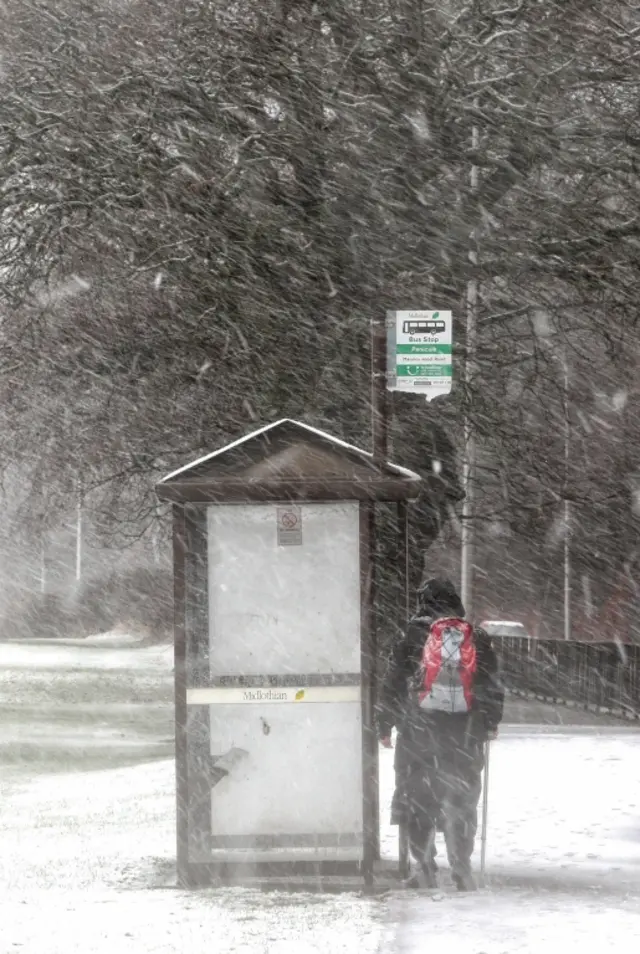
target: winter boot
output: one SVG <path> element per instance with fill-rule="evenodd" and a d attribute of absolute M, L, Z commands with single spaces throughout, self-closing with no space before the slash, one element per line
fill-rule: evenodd
<path fill-rule="evenodd" d="M 470 867 L 462 867 L 452 872 L 452 880 L 457 890 L 463 892 L 468 892 L 477 890 L 477 885 Z"/>
<path fill-rule="evenodd" d="M 420 886 L 427 889 L 436 889 L 439 887 L 438 870 L 437 865 L 434 863 L 421 865 L 420 878 L 421 884 Z"/>
<path fill-rule="evenodd" d="M 437 865 L 421 864 L 414 870 L 410 874 L 404 883 L 405 887 L 417 889 L 430 890 L 436 890 L 439 886 Z"/>

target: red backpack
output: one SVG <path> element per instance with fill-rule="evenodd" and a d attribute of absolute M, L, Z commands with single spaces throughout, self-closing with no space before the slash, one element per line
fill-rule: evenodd
<path fill-rule="evenodd" d="M 473 706 L 473 685 L 477 667 L 477 654 L 472 626 L 462 618 L 441 618 L 431 624 L 423 650 L 418 689 L 419 707 L 424 710 L 451 713 L 469 713 Z"/>

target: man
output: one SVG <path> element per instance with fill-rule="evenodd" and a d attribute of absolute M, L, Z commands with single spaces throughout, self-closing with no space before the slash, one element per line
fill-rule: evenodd
<path fill-rule="evenodd" d="M 418 877 L 412 880 L 427 887 L 437 887 L 435 837 L 437 829 L 443 829 L 453 881 L 459 890 L 473 890 L 475 886 L 470 864 L 477 827 L 477 807 L 480 795 L 485 741 L 496 737 L 503 710 L 504 694 L 498 678 L 498 666 L 489 635 L 462 622 L 461 629 L 468 633 L 471 644 L 467 711 L 443 711 L 422 707 L 421 681 L 424 677 L 423 654 L 433 626 L 442 620 L 464 620 L 465 610 L 450 580 L 430 579 L 421 589 L 418 596 L 418 614 L 410 621 L 405 637 L 393 648 L 378 707 L 378 730 L 381 743 L 389 748 L 392 728 L 396 727 L 398 734 L 395 758 L 396 786 L 392 808 L 392 824 L 407 823 L 410 852 L 419 866 Z"/>

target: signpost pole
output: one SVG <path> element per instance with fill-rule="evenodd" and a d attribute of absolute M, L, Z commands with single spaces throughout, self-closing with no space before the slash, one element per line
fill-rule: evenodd
<path fill-rule="evenodd" d="M 398 527 L 397 548 L 399 584 L 398 591 L 402 599 L 400 607 L 402 628 L 405 632 L 410 617 L 409 596 L 409 534 L 408 511 L 407 502 L 398 503 Z M 398 837 L 398 875 L 403 880 L 408 879 L 410 872 L 410 857 L 409 852 L 408 829 L 406 819 L 402 819 L 399 824 Z"/>
<path fill-rule="evenodd" d="M 371 784 L 370 800 L 373 807 L 369 837 L 371 842 L 371 860 L 366 863 L 364 872 L 365 884 L 369 887 L 373 882 L 373 861 L 380 858 L 379 829 L 379 765 L 377 739 L 375 724 L 375 705 L 377 697 L 379 639 L 379 620 L 377 598 L 379 578 L 376 515 L 374 503 L 365 504 L 368 527 L 370 577 L 368 591 L 369 644 L 367 653 L 369 674 L 369 704 L 368 711 L 371 725 L 363 725 L 365 735 L 364 742 L 371 769 L 365 776 L 365 784 Z M 385 320 L 381 317 L 371 321 L 371 397 L 372 419 L 372 449 L 374 462 L 383 467 L 389 457 L 389 399 L 387 389 L 387 349 Z"/>
<path fill-rule="evenodd" d="M 371 381 L 372 391 L 371 399 L 372 409 L 372 438 L 374 463 L 383 464 L 388 458 L 389 408 L 387 385 L 387 349 L 385 325 L 383 318 L 371 322 L 371 365 L 372 377 Z"/>

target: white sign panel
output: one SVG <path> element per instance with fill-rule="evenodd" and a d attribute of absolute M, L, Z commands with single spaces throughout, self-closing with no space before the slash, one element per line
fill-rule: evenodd
<path fill-rule="evenodd" d="M 391 311 L 387 313 L 388 371 L 388 389 L 422 394 L 429 400 L 441 395 L 450 394 L 452 387 L 452 313 L 448 311 L 419 311 Z"/>
<path fill-rule="evenodd" d="M 295 689 L 305 686 L 304 674 L 351 673 L 360 672 L 360 615 L 359 524 L 359 503 L 350 501 L 327 504 L 305 503 L 300 507 L 304 529 L 304 547 L 278 546 L 273 504 L 217 505 L 208 508 L 210 631 L 210 662 L 212 675 L 272 676 L 301 677 Z M 278 504 L 289 513 L 291 506 Z"/>

